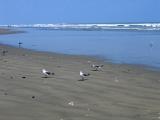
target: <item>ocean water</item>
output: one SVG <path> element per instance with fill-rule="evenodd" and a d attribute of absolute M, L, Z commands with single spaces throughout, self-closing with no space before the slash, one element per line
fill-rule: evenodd
<path fill-rule="evenodd" d="M 19 41 L 23 43 L 22 47 L 41 51 L 45 51 L 61 53 L 70 54 L 82 55 L 86 55 L 97 56 L 104 59 L 109 60 L 115 63 L 137 64 L 155 67 L 160 68 L 160 31 L 155 31 L 153 30 L 149 31 L 127 30 L 108 30 L 100 31 L 70 30 L 45 30 L 34 28 L 20 28 L 18 29 L 26 31 L 26 33 L 17 34 L 3 35 L 0 36 L 0 43 L 12 45 L 18 47 L 18 43 Z"/>

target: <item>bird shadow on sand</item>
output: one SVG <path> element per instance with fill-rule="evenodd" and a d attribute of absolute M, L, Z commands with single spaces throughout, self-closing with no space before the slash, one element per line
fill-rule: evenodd
<path fill-rule="evenodd" d="M 89 79 L 78 79 L 78 81 L 87 81 Z"/>
<path fill-rule="evenodd" d="M 90 70 L 93 71 L 100 71 L 98 70 Z"/>
<path fill-rule="evenodd" d="M 52 78 L 54 77 L 50 77 L 43 76 L 43 77 L 40 78 Z"/>
<path fill-rule="evenodd" d="M 93 70 L 95 69 L 91 70 L 92 71 L 99 72 L 103 72 L 103 70 Z"/>

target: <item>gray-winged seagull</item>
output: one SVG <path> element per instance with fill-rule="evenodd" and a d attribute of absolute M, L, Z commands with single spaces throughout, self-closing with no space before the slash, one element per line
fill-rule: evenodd
<path fill-rule="evenodd" d="M 98 65 L 92 64 L 91 66 L 95 71 L 102 70 L 102 67 L 105 65 Z"/>
<path fill-rule="evenodd" d="M 91 74 L 87 73 L 83 73 L 81 70 L 80 72 L 80 76 L 82 79 L 80 80 L 85 80 L 85 77 L 89 76 Z"/>
<path fill-rule="evenodd" d="M 46 78 L 51 75 L 54 75 L 55 73 L 47 71 L 48 70 L 42 69 L 42 73 L 44 74 Z"/>

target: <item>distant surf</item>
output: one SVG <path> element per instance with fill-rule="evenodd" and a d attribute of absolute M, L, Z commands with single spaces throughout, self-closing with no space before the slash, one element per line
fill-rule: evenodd
<path fill-rule="evenodd" d="M 4 25 L 0 25 L 0 27 L 5 27 L 22 28 L 39 28 L 50 29 L 59 30 L 63 29 L 68 30 L 72 29 L 77 30 L 160 30 L 160 23 L 138 23 L 126 24 L 128 23 L 124 24 L 69 24 L 61 23 L 59 24 L 18 24 Z"/>

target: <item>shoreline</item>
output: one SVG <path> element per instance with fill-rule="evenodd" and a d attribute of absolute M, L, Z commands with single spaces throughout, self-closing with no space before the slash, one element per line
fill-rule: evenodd
<path fill-rule="evenodd" d="M 104 58 L 103 56 L 93 55 L 82 55 L 84 54 L 80 55 L 82 54 L 78 55 L 79 56 L 85 56 L 98 60 L 105 62 L 103 61 L 108 62 L 114 64 L 119 64 L 124 65 L 122 64 L 127 65 L 132 65 L 130 66 L 134 65 L 132 66 L 143 67 L 145 69 L 147 69 L 155 71 L 160 71 L 160 67 L 156 67 L 156 64 L 151 64 L 153 63 L 149 64 L 145 64 L 141 63 L 142 64 L 138 63 L 131 63 L 127 62 L 119 63 L 118 61 L 118 63 L 113 60 L 112 62 L 112 59 L 108 58 Z M 23 33 L 27 31 L 18 30 L 10 28 L 10 29 L 5 28 L 3 29 L 7 29 L 5 30 L 10 32 L 5 33 L 8 34 L 10 34 Z M 50 51 L 45 51 L 37 50 L 30 48 L 24 48 L 26 49 L 42 52 L 48 52 Z M 57 54 L 64 54 L 66 53 L 58 53 L 58 51 Z M 13 33 L 9 33 L 11 32 L 9 31 L 15 31 Z M 14 47 L 16 46 L 14 45 L 9 45 Z M 56 53 L 56 52 L 52 51 L 54 52 L 50 52 L 52 53 Z M 71 55 L 71 54 L 65 54 L 67 55 Z M 5 35 L 5 34 L 1 33 L 4 35 Z M 77 55 L 73 54 L 72 55 L 76 55 L 75 56 Z M 1 32 L 1 27 L 0 30 Z M 7 45 L 9 44 L 4 44 Z"/>
<path fill-rule="evenodd" d="M 0 35 L 13 34 L 24 33 L 26 31 L 21 31 L 7 28 L 1 28 L 0 26 Z"/>
<path fill-rule="evenodd" d="M 32 120 L 36 119 L 43 120 L 49 120 L 53 119 L 62 120 L 104 120 L 108 119 L 121 120 L 146 120 L 159 119 L 160 105 L 159 101 L 160 99 L 160 76 L 159 71 L 154 71 L 146 69 L 143 67 L 133 65 L 117 64 L 108 62 L 104 62 L 93 57 L 73 55 L 60 54 L 48 52 L 41 52 L 28 49 L 12 47 L 13 46 L 0 44 L 0 53 L 1 51 L 0 60 L 0 102 L 1 108 L 0 119 L 6 120 L 10 119 L 15 120 L 24 120 L 28 119 Z M 96 64 L 104 64 L 102 71 L 93 71 L 87 61 L 91 61 Z M 81 79 L 79 75 L 80 69 L 91 74 L 85 81 L 78 81 Z M 55 73 L 55 75 L 48 78 L 45 78 L 41 71 L 44 68 Z M 5 55 L 1 55 L 3 50 L 9 51 Z"/>
<path fill-rule="evenodd" d="M 154 67 L 149 65 L 141 64 L 134 64 L 130 63 L 132 64 L 126 63 L 120 63 L 112 62 L 112 60 L 104 58 L 100 56 L 92 55 L 94 56 L 90 55 L 80 55 L 70 54 L 60 53 L 47 51 L 43 51 L 27 48 L 22 48 L 24 47 L 18 48 L 18 44 L 17 46 L 11 45 L 0 43 L 0 46 L 9 47 L 13 48 L 18 49 L 34 52 L 47 54 L 52 55 L 59 55 L 71 57 L 76 57 L 88 59 L 90 60 L 88 61 L 93 60 L 92 62 L 102 63 L 104 64 L 108 64 L 120 66 L 127 66 L 133 68 L 131 67 L 138 69 L 142 69 L 155 72 L 160 72 L 160 68 L 158 67 Z"/>

